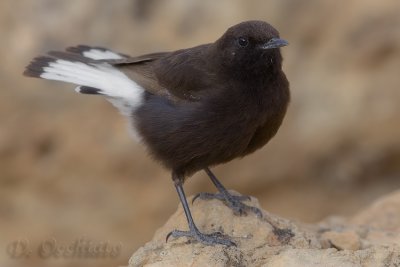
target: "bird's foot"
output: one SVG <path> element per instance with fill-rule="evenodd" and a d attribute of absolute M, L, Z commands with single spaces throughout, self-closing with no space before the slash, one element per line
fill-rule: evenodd
<path fill-rule="evenodd" d="M 218 199 L 219 200 L 224 201 L 227 206 L 232 209 L 235 215 L 246 215 L 249 213 L 247 212 L 252 212 L 256 214 L 259 219 L 263 217 L 261 210 L 255 207 L 250 206 L 243 203 L 243 201 L 247 201 L 252 199 L 248 196 L 244 195 L 233 195 L 228 192 L 224 193 L 205 193 L 204 192 L 197 194 L 192 200 L 192 204 L 198 198 L 202 199 L 203 200 Z"/>
<path fill-rule="evenodd" d="M 230 246 L 237 246 L 234 242 L 230 240 L 228 236 L 223 235 L 221 232 L 216 232 L 209 234 L 204 234 L 199 231 L 200 230 L 195 229 L 194 230 L 184 231 L 178 230 L 174 230 L 169 233 L 166 238 L 166 242 L 168 242 L 168 240 L 171 236 L 175 238 L 185 237 L 197 240 L 199 242 L 205 245 L 224 245 L 229 247 Z"/>

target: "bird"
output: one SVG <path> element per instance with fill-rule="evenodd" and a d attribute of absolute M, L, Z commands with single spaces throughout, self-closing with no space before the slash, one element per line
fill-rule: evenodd
<path fill-rule="evenodd" d="M 290 99 L 289 83 L 282 68 L 282 60 L 281 47 L 288 45 L 287 41 L 280 38 L 279 32 L 269 23 L 257 20 L 252 20 L 239 23 L 228 28 L 224 34 L 214 42 L 169 52 L 158 52 L 137 56 L 131 56 L 102 47 L 83 45 L 69 47 L 62 51 L 51 51 L 44 55 L 34 58 L 23 72 L 25 76 L 71 83 L 77 86 L 75 92 L 102 96 L 117 108 L 123 116 L 127 117 L 133 134 L 148 150 L 150 155 L 171 172 L 172 180 L 184 210 L 188 224 L 188 230 L 172 230 L 165 239 L 186 237 L 206 245 L 236 246 L 231 237 L 220 232 L 204 233 L 197 227 L 192 217 L 183 186 L 185 181 L 196 172 L 205 171 L 218 191 L 217 193 L 199 193 L 192 199 L 220 199 L 239 216 L 251 212 L 262 218 L 261 210 L 243 203 L 250 197 L 230 193 L 209 169 L 219 164 L 226 163 L 236 158 L 241 158 L 263 147 L 277 132 L 284 119 Z"/>

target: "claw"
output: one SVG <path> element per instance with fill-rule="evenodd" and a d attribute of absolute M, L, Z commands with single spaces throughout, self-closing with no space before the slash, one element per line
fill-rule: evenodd
<path fill-rule="evenodd" d="M 172 235 L 172 231 L 168 233 L 166 237 L 166 243 L 168 243 L 168 240 L 171 235 Z"/>
<path fill-rule="evenodd" d="M 225 198 L 223 194 L 219 193 L 212 193 L 202 192 L 195 195 L 195 196 L 192 200 L 192 205 L 196 199 L 199 198 L 205 200 L 214 199 L 225 200 Z"/>
<path fill-rule="evenodd" d="M 200 193 L 197 194 L 193 197 L 191 203 L 192 201 L 192 205 L 193 205 L 195 200 L 199 197 L 200 197 Z"/>
<path fill-rule="evenodd" d="M 216 232 L 209 234 L 204 234 L 200 232 L 197 230 L 184 231 L 176 230 L 172 230 L 166 237 L 166 242 L 168 242 L 170 236 L 172 236 L 176 238 L 183 237 L 192 238 L 205 245 L 215 245 L 220 244 L 218 245 L 233 246 L 237 247 L 236 243 L 235 243 L 228 238 L 222 238 L 225 236 L 220 232 Z"/>

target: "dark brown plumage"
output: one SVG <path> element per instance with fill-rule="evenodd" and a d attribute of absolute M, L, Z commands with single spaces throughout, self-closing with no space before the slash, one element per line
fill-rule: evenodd
<path fill-rule="evenodd" d="M 124 115 L 131 117 L 132 126 L 152 155 L 173 173 L 173 179 L 187 216 L 190 231 L 172 231 L 171 235 L 175 237 L 185 236 L 194 238 L 206 244 L 218 244 L 233 245 L 232 241 L 215 233 L 207 235 L 200 232 L 194 224 L 182 187 L 185 178 L 200 170 L 205 170 L 220 192 L 214 195 L 202 193 L 198 195 L 201 199 L 216 198 L 224 200 L 235 212 L 242 213 L 253 211 L 260 215 L 259 211 L 242 203 L 245 197 L 233 196 L 224 188 L 210 171 L 209 167 L 249 154 L 265 145 L 276 133 L 283 120 L 289 101 L 289 84 L 282 70 L 282 59 L 279 47 L 287 45 L 286 41 L 279 39 L 279 34 L 271 25 L 261 21 L 247 21 L 231 27 L 217 42 L 171 52 L 156 53 L 135 57 L 115 53 L 107 49 L 97 47 L 81 46 L 68 48 L 66 52 L 50 52 L 48 56 L 35 58 L 26 70 L 24 75 L 74 83 L 80 86 L 76 90 L 81 93 L 102 95 L 119 108 Z"/>

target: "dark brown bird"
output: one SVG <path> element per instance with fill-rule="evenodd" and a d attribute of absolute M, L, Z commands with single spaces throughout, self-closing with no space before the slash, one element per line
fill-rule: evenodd
<path fill-rule="evenodd" d="M 24 75 L 72 83 L 79 86 L 75 89 L 78 93 L 102 95 L 130 119 L 134 135 L 146 145 L 152 156 L 172 172 L 172 178 L 185 212 L 189 226 L 189 231 L 174 230 L 167 236 L 193 238 L 205 244 L 215 244 L 234 245 L 230 238 L 219 233 L 204 234 L 198 230 L 192 218 L 183 188 L 185 179 L 199 170 L 204 170 L 220 192 L 216 194 L 201 193 L 196 196 L 205 199 L 217 198 L 223 201 L 236 213 L 243 214 L 250 211 L 262 216 L 260 211 L 243 203 L 249 197 L 230 194 L 211 172 L 208 167 L 227 162 L 238 157 L 242 157 L 262 147 L 275 135 L 283 120 L 289 101 L 289 84 L 282 70 L 282 57 L 279 48 L 288 44 L 270 24 L 262 21 L 246 21 L 229 28 L 216 42 L 171 52 L 162 52 L 133 57 L 113 52 L 103 48 L 84 46 L 70 47 L 64 52 L 49 52 L 47 56 L 36 57 L 25 70 Z"/>

